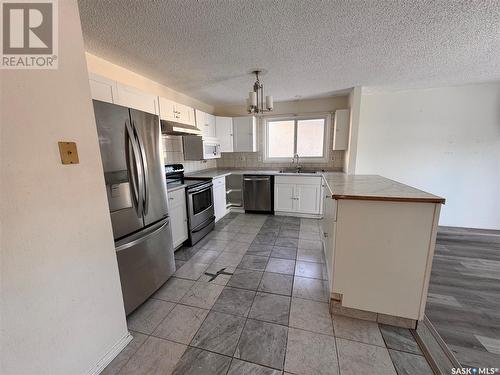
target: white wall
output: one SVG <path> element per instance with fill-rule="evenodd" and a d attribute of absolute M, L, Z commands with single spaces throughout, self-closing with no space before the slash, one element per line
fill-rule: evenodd
<path fill-rule="evenodd" d="M 59 1 L 59 69 L 54 71 L 42 70 L 1 70 L 1 158 L 0 181 L 1 194 L 0 207 L 1 229 L 1 297 L 0 374 L 81 374 L 91 372 L 106 353 L 128 335 L 124 311 L 96 130 L 90 95 L 78 9 L 76 0 Z M 61 140 L 77 142 L 80 161 L 79 165 L 61 165 L 57 142 Z"/>
<path fill-rule="evenodd" d="M 500 229 L 500 83 L 432 89 L 366 94 L 363 90 L 357 151 L 356 174 L 379 174 L 447 198 L 441 214 L 440 225 L 495 229 Z"/>
<path fill-rule="evenodd" d="M 348 99 L 348 108 L 350 109 L 349 126 L 349 131 L 348 148 L 345 152 L 343 171 L 348 174 L 354 174 L 355 172 L 357 151 L 358 134 L 360 114 L 361 97 L 362 93 L 362 88 L 358 86 L 353 88 L 349 94 Z"/>

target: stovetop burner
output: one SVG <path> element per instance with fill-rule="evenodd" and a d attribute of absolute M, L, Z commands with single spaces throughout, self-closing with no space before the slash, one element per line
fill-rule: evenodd
<path fill-rule="evenodd" d="M 169 165 L 165 165 L 165 175 L 167 186 L 171 188 L 179 185 L 186 184 L 188 190 L 204 184 L 213 179 L 209 178 L 184 177 L 184 168 L 182 164 L 171 164 Z"/>

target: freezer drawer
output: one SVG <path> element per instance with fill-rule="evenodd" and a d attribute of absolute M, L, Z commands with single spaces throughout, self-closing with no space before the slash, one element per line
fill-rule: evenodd
<path fill-rule="evenodd" d="M 250 175 L 244 175 L 243 180 L 243 200 L 244 208 L 246 211 L 273 212 L 273 180 L 272 176 Z"/>
<path fill-rule="evenodd" d="M 117 257 L 126 315 L 130 313 L 134 310 L 154 293 L 175 271 L 175 264 L 170 223 L 168 218 L 159 222 L 135 234 L 117 242 L 116 247 Z"/>

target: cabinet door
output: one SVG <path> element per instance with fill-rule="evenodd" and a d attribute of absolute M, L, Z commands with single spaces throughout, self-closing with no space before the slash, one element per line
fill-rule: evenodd
<path fill-rule="evenodd" d="M 334 133 L 333 150 L 348 150 L 349 126 L 349 109 L 344 109 L 335 111 L 334 128 Z"/>
<path fill-rule="evenodd" d="M 207 136 L 210 137 L 215 138 L 216 136 L 216 121 L 215 116 L 210 114 L 206 114 L 205 116 L 206 126 L 208 127 L 207 132 Z"/>
<path fill-rule="evenodd" d="M 290 184 L 275 184 L 274 207 L 275 211 L 280 211 L 291 212 L 295 211 L 295 202 L 294 189 L 294 185 Z"/>
<path fill-rule="evenodd" d="M 321 185 L 313 185 L 297 184 L 295 187 L 295 203 L 296 211 L 300 213 L 315 214 L 320 214 L 321 190 Z"/>
<path fill-rule="evenodd" d="M 206 113 L 202 111 L 198 110 L 195 110 L 195 123 L 197 128 L 202 132 L 202 136 L 207 136 L 206 132 L 207 132 L 208 129 L 205 129 L 205 122 L 206 124 L 205 117 Z"/>
<path fill-rule="evenodd" d="M 195 125 L 195 120 L 194 109 L 188 106 L 182 104 L 176 103 L 175 102 L 175 107 L 174 112 L 176 116 L 178 122 L 185 124 L 191 125 Z"/>
<path fill-rule="evenodd" d="M 117 83 L 117 97 L 113 99 L 115 99 L 115 104 L 117 104 L 153 114 L 158 114 L 158 101 L 157 96 L 152 95 L 141 91 L 133 87 L 129 86 L 119 83 Z"/>
<path fill-rule="evenodd" d="M 235 152 L 256 152 L 256 121 L 255 117 L 251 116 L 245 117 L 237 117 L 233 118 L 234 151 Z"/>
<path fill-rule="evenodd" d="M 116 81 L 111 80 L 89 72 L 89 81 L 92 99 L 110 103 L 114 103 L 113 95 L 116 95 Z"/>
<path fill-rule="evenodd" d="M 214 206 L 215 220 L 216 222 L 220 220 L 221 218 L 225 216 L 226 212 L 226 200 L 225 183 L 224 185 L 220 185 L 216 187 L 215 186 L 213 190 L 214 198 Z"/>
<path fill-rule="evenodd" d="M 160 97 L 159 98 L 159 110 L 160 118 L 164 120 L 171 121 L 176 121 L 175 112 L 175 104 L 173 101 Z"/>
<path fill-rule="evenodd" d="M 216 116 L 216 138 L 218 138 L 220 142 L 220 152 L 233 152 L 233 121 L 231 117 L 224 117 Z"/>
<path fill-rule="evenodd" d="M 174 249 L 175 248 L 182 244 L 188 238 L 187 219 L 186 205 L 178 205 L 170 208 L 171 228 L 172 232 L 173 242 Z"/>

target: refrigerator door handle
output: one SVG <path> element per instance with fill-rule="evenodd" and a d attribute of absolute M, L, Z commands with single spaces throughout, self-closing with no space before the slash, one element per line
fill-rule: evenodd
<path fill-rule="evenodd" d="M 147 231 L 140 232 L 133 235 L 127 238 L 121 240 L 115 243 L 115 248 L 116 252 L 118 252 L 126 249 L 145 241 L 150 237 L 155 235 L 169 225 L 169 220 L 167 219 L 149 227 Z"/>
<path fill-rule="evenodd" d="M 131 175 L 132 198 L 138 217 L 142 217 L 143 213 L 143 174 L 143 169 L 138 159 L 139 151 L 135 135 L 129 122 L 125 121 L 125 148 L 127 167 Z M 130 157 L 130 144 L 132 147 L 132 156 L 136 168 L 132 168 Z"/>
<path fill-rule="evenodd" d="M 143 195 L 142 200 L 143 198 L 143 214 L 147 216 L 149 205 L 149 188 L 148 184 L 149 182 L 148 167 L 145 149 L 142 138 L 138 133 L 134 122 L 132 122 L 132 126 L 136 135 L 140 152 L 140 157 L 142 162 L 143 172 L 144 184 Z"/>

